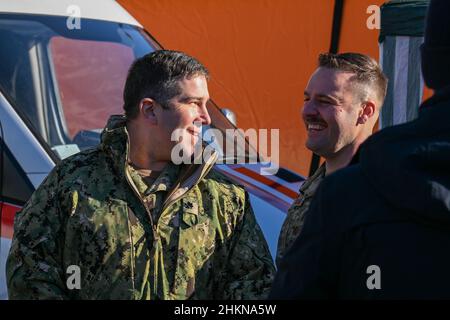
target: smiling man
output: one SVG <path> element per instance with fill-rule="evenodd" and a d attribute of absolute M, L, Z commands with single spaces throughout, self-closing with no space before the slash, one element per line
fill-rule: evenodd
<path fill-rule="evenodd" d="M 427 86 L 434 90 L 434 95 L 422 103 L 415 120 L 381 130 L 370 137 L 361 145 L 357 162 L 325 178 L 315 195 L 302 232 L 281 261 L 271 294 L 272 299 L 302 299 L 427 300 L 450 300 L 450 258 L 447 251 L 450 246 L 450 62 L 450 22 L 448 18 L 450 4 L 449 0 L 430 0 L 426 19 L 424 41 L 421 47 L 421 62 L 423 79 Z"/>
<path fill-rule="evenodd" d="M 8 296 L 13 299 L 256 299 L 267 296 L 274 273 L 274 266 L 265 239 L 252 211 L 248 195 L 242 187 L 234 183 L 212 168 L 217 157 L 212 154 L 199 164 L 174 164 L 171 158 L 172 148 L 177 144 L 189 156 L 194 155 L 194 148 L 200 138 L 198 125 L 209 125 L 211 121 L 206 107 L 209 97 L 207 85 L 208 70 L 195 59 L 180 52 L 160 50 L 149 54 L 135 61 L 130 69 L 125 86 L 124 99 L 125 116 L 112 116 L 102 134 L 101 143 L 97 148 L 84 151 L 63 161 L 53 170 L 16 217 L 14 236 L 7 265 Z M 182 141 L 172 141 L 172 132 L 182 130 Z"/>
<path fill-rule="evenodd" d="M 302 115 L 307 131 L 306 147 L 313 152 L 324 158 L 325 162 L 313 175 L 304 182 L 299 190 L 300 194 L 288 211 L 287 217 L 283 225 L 278 243 L 277 258 L 277 264 L 289 247 L 300 234 L 309 205 L 318 186 L 325 176 L 349 164 L 360 146 L 372 133 L 385 97 L 387 86 L 387 79 L 377 62 L 368 56 L 356 53 L 349 53 L 335 54 L 327 53 L 319 55 L 319 66 L 310 79 L 304 93 L 304 103 Z"/>

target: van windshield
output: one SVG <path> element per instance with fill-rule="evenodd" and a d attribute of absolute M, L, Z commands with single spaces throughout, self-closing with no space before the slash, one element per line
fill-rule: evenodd
<path fill-rule="evenodd" d="M 93 147 L 99 143 L 100 133 L 111 114 L 123 114 L 123 105 L 122 94 L 128 69 L 135 59 L 160 48 L 156 42 L 142 29 L 135 26 L 112 22 L 87 19 L 82 19 L 79 29 L 72 29 L 67 26 L 67 17 L 9 14 L 0 14 L 0 74 L 0 89 L 24 118 L 61 159 L 82 150 Z M 223 131 L 234 127 L 215 105 L 211 102 L 208 107 L 213 127 Z M 254 148 L 247 143 L 245 153 Z"/>

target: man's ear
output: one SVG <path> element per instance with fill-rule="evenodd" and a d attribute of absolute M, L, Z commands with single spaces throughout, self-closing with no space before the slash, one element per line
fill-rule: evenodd
<path fill-rule="evenodd" d="M 155 106 L 155 102 L 153 99 L 149 98 L 144 98 L 140 101 L 139 106 L 139 110 L 140 114 L 145 120 L 151 122 L 149 123 L 157 125 L 157 118 L 154 111 Z"/>
<path fill-rule="evenodd" d="M 364 124 L 375 115 L 376 109 L 376 104 L 374 101 L 368 100 L 370 101 L 365 101 L 362 106 L 362 109 L 358 118 L 358 124 Z"/>

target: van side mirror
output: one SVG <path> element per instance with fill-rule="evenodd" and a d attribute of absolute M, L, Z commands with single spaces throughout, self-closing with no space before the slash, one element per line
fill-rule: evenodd
<path fill-rule="evenodd" d="M 230 122 L 236 127 L 237 125 L 237 118 L 234 112 L 230 109 L 226 108 L 222 108 L 221 111 Z"/>

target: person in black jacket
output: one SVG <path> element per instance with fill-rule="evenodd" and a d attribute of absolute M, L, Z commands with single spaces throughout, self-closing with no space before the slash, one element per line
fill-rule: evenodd
<path fill-rule="evenodd" d="M 324 299 L 417 299 L 450 298 L 450 63 L 450 22 L 446 16 L 450 11 L 450 2 L 443 0 L 431 0 L 426 23 L 425 41 L 422 47 L 422 68 L 425 83 L 435 91 L 435 95 L 421 105 L 418 119 L 409 123 L 384 129 L 371 137 L 360 147 L 359 162 L 329 176 L 323 181 L 314 198 L 301 235 L 297 239 L 281 261 L 269 299 Z"/>

